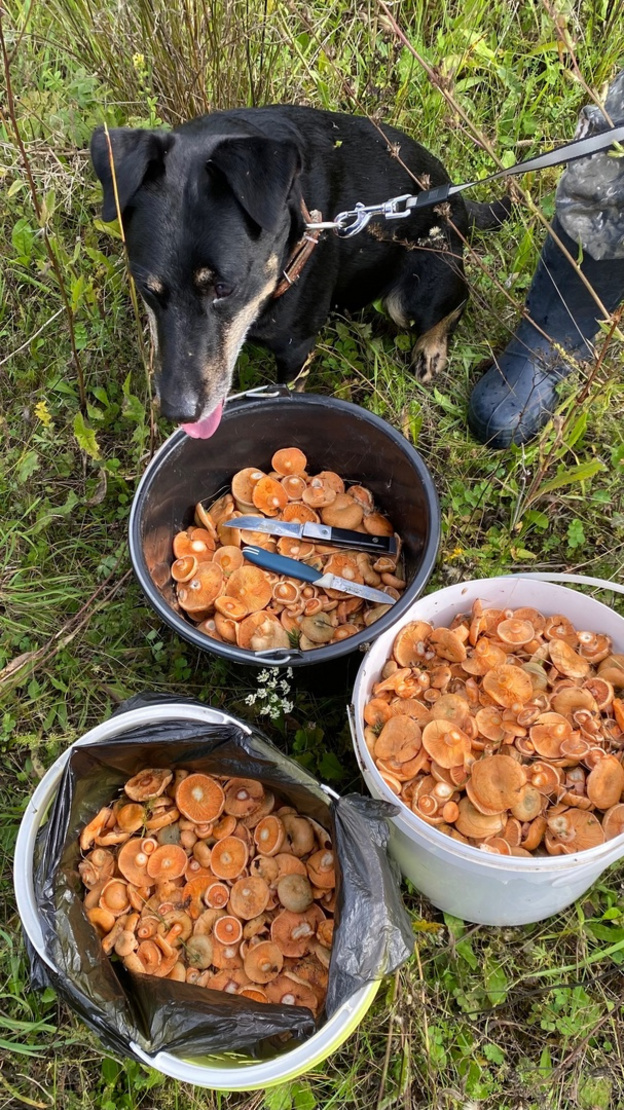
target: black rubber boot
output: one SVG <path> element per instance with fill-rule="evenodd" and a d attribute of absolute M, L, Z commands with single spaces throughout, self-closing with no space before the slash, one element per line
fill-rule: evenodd
<path fill-rule="evenodd" d="M 479 441 L 495 448 L 524 443 L 533 437 L 548 420 L 557 402 L 556 386 L 574 367 L 557 347 L 562 348 L 576 360 L 591 360 L 594 356 L 590 340 L 596 336 L 601 315 L 595 301 L 570 263 L 549 234 L 529 291 L 526 304 L 528 315 L 549 338 L 545 338 L 528 320 L 523 319 L 509 345 L 477 384 L 471 395 L 468 418 L 471 431 Z M 613 312 L 624 297 L 624 258 L 597 261 L 585 250 L 580 269 L 608 311 Z M 555 217 L 552 227 L 573 258 L 577 260 L 579 249 Z"/>

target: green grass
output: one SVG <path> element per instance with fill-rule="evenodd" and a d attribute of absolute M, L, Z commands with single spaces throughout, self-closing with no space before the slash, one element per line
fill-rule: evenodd
<path fill-rule="evenodd" d="M 137 1064 L 110 1059 L 51 991 L 33 992 L 9 876 L 12 847 L 23 808 L 44 771 L 65 747 L 132 693 L 144 689 L 189 693 L 265 725 L 245 698 L 256 689 L 255 675 L 194 651 L 157 622 L 129 572 L 125 530 L 133 491 L 152 451 L 170 430 L 150 415 L 149 352 L 131 303 L 120 243 L 99 221 L 99 194 L 85 151 L 95 125 L 174 123 L 206 109 L 288 100 L 369 114 L 405 128 L 442 158 L 458 181 L 486 175 L 493 167 L 479 134 L 507 164 L 573 137 L 577 111 L 624 61 L 621 3 L 605 1 L 557 3 L 558 30 L 550 1 L 508 4 L 501 0 L 404 0 L 391 10 L 435 80 L 393 36 L 379 4 L 350 1 L 140 0 L 119 6 L 114 0 L 8 0 L 1 18 L 21 139 L 32 179 L 34 198 L 5 100 L 0 101 L 1 250 L 6 264 L 0 274 L 0 493 L 4 541 L 0 550 L 0 850 L 2 858 L 0 937 L 0 1107 L 62 1107 L 66 1110 L 221 1110 L 312 1110 L 322 1108 L 445 1110 L 615 1110 L 624 1103 L 621 964 L 624 951 L 623 871 L 615 866 L 577 905 L 547 922 L 515 929 L 475 927 L 445 918 L 406 884 L 404 894 L 414 922 L 418 956 L 382 989 L 373 1008 L 346 1045 L 320 1068 L 285 1089 L 248 1095 L 221 1095 L 174 1083 Z M 560 412 L 533 444 L 494 455 L 472 441 L 465 426 L 469 392 L 491 350 L 504 347 L 526 293 L 545 232 L 533 209 L 523 203 L 502 232 L 477 238 L 467 262 L 472 299 L 455 337 L 448 372 L 424 388 L 408 374 L 410 342 L 373 309 L 355 319 L 332 318 L 320 337 L 307 388 L 362 403 L 397 426 L 420 448 L 436 479 L 443 509 L 443 541 L 431 589 L 459 580 L 526 568 L 569 570 L 620 579 L 624 560 L 622 336 L 614 338 L 582 404 L 576 403 L 592 367 L 562 385 Z M 338 790 L 361 788 L 343 712 L 350 682 L 345 672 L 321 695 L 305 675 L 295 676 L 293 714 L 269 726 L 272 737 Z M 526 197 L 550 217 L 558 169 L 522 179 Z M 240 388 L 272 380 L 271 359 L 251 347 L 239 359 Z M 462 114 L 450 107 L 439 87 L 451 93 Z"/>

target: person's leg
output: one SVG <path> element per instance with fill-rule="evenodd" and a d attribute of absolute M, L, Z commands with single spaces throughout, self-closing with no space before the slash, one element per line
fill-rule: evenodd
<path fill-rule="evenodd" d="M 549 234 L 546 240 L 526 303 L 526 314 L 507 348 L 477 384 L 470 399 L 469 425 L 477 439 L 497 448 L 528 441 L 546 423 L 556 404 L 556 384 L 569 374 L 575 362 L 594 359 L 593 340 L 599 331 L 600 309 L 579 274 Z M 568 165 L 557 190 L 556 215 L 552 227 L 609 314 L 613 312 L 624 297 L 624 160 L 604 151 Z M 612 85 L 604 107 L 614 125 L 624 121 L 624 70 Z M 606 130 L 609 125 L 601 110 L 593 106 L 584 109 L 577 136 Z"/>

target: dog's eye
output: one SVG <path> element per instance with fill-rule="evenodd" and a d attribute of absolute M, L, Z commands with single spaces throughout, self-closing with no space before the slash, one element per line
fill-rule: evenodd
<path fill-rule="evenodd" d="M 214 286 L 214 291 L 216 299 L 220 300 L 229 297 L 234 291 L 232 286 L 224 282 L 216 282 Z"/>

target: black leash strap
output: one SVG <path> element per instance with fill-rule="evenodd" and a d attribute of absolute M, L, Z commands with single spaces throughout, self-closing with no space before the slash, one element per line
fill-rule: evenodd
<path fill-rule="evenodd" d="M 346 238 L 356 235 L 364 229 L 372 218 L 381 217 L 389 220 L 406 218 L 415 210 L 434 206 L 444 202 L 454 195 L 477 185 L 483 185 L 505 177 L 518 175 L 574 161 L 610 147 L 613 143 L 624 142 L 624 124 L 593 136 L 575 140 L 545 154 L 530 158 L 476 181 L 460 184 L 447 183 L 415 195 L 407 194 L 393 198 L 381 204 L 366 206 L 358 202 L 353 209 L 338 214 L 333 221 L 307 224 L 308 229 L 332 229 L 341 237 Z"/>

